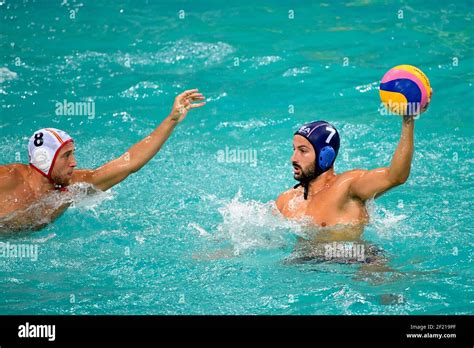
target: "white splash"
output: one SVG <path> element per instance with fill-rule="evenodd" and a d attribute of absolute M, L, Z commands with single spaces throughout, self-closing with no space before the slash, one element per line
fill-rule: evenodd
<path fill-rule="evenodd" d="M 18 75 L 18 74 L 12 71 L 5 67 L 1 67 L 3 68 L 0 68 L 0 83 L 2 83 L 5 81 L 7 81 L 17 79 Z"/>
<path fill-rule="evenodd" d="M 294 77 L 298 75 L 305 74 L 310 74 L 311 72 L 311 68 L 307 66 L 303 66 L 305 67 L 297 68 L 293 68 L 289 69 L 283 73 L 283 77 Z"/>
<path fill-rule="evenodd" d="M 137 119 L 131 116 L 133 115 L 131 115 L 125 111 L 121 111 L 123 112 L 117 112 L 113 113 L 113 117 L 119 117 L 119 115 L 124 123 L 127 122 L 133 123 L 133 122 Z"/>
<path fill-rule="evenodd" d="M 216 101 L 222 98 L 227 96 L 227 94 L 228 93 L 225 92 L 221 93 L 217 96 L 213 98 L 214 97 L 210 97 L 206 99 L 206 102 L 215 101 Z"/>
<path fill-rule="evenodd" d="M 370 220 L 370 225 L 374 227 L 378 235 L 386 238 L 390 238 L 395 235 L 406 234 L 401 232 L 396 232 L 402 229 L 397 227 L 399 226 L 401 221 L 405 220 L 407 216 L 403 214 L 399 215 L 375 204 L 375 201 L 373 199 L 366 201 L 366 205 Z"/>
<path fill-rule="evenodd" d="M 235 254 L 239 254 L 248 250 L 257 249 L 268 249 L 284 247 L 288 244 L 290 238 L 296 234 L 301 233 L 302 226 L 295 222 L 284 218 L 278 211 L 274 202 L 272 201 L 265 203 L 253 200 L 243 201 L 240 189 L 233 199 L 222 206 L 218 210 L 223 219 L 222 223 L 218 225 L 215 236 L 230 242 Z"/>
<path fill-rule="evenodd" d="M 251 129 L 270 126 L 274 126 L 288 121 L 290 118 L 285 118 L 277 120 L 274 120 L 270 118 L 265 119 L 251 119 L 247 121 L 236 121 L 230 122 L 226 121 L 220 122 L 216 127 L 216 131 L 224 128 L 234 128 Z"/>
<path fill-rule="evenodd" d="M 115 193 L 109 190 L 105 192 L 97 189 L 91 184 L 85 183 L 78 183 L 68 187 L 68 192 L 63 199 L 70 200 L 72 204 L 70 208 L 76 208 L 80 210 L 93 210 L 105 201 L 111 200 L 115 197 Z"/>
<path fill-rule="evenodd" d="M 160 86 L 155 83 L 147 81 L 140 81 L 140 82 L 121 92 L 119 96 L 127 98 L 132 98 L 136 100 L 140 98 L 142 99 L 151 96 L 157 96 L 165 92 L 158 87 Z"/>
<path fill-rule="evenodd" d="M 282 58 L 278 56 L 265 56 L 261 57 L 253 57 L 248 60 L 252 62 L 251 68 L 257 68 L 261 66 L 265 66 L 279 61 L 283 59 Z M 245 61 L 245 59 L 242 60 Z"/>
<path fill-rule="evenodd" d="M 161 49 L 155 52 L 146 52 L 138 51 L 125 53 L 121 51 L 110 53 L 91 51 L 77 53 L 65 57 L 65 64 L 58 68 L 61 70 L 76 70 L 84 63 L 92 61 L 100 66 L 112 63 L 118 64 L 127 68 L 133 68 L 136 66 L 148 66 L 153 67 L 164 64 L 169 65 L 179 64 L 189 68 L 197 68 L 201 66 L 207 67 L 217 65 L 221 63 L 231 54 L 235 52 L 235 48 L 228 44 L 223 42 L 208 43 L 206 42 L 196 42 L 185 40 L 180 40 L 171 42 L 160 43 Z"/>
<path fill-rule="evenodd" d="M 85 183 L 80 183 L 69 186 L 66 192 L 55 191 L 46 195 L 23 210 L 16 211 L 0 219 L 0 231 L 4 231 L 35 230 L 40 229 L 50 223 L 67 208 L 76 208 L 80 210 L 93 210 L 104 201 L 112 199 L 114 194 L 110 192 L 103 192 L 96 189 L 93 185 Z"/>
<path fill-rule="evenodd" d="M 199 232 L 199 236 L 202 237 L 206 237 L 206 238 L 211 236 L 212 235 L 203 228 L 197 224 L 195 223 L 189 223 L 188 226 L 189 228 L 193 228 Z"/>
<path fill-rule="evenodd" d="M 368 84 L 357 86 L 354 88 L 361 93 L 365 93 L 371 91 L 375 89 L 379 90 L 379 81 L 376 81 Z"/>

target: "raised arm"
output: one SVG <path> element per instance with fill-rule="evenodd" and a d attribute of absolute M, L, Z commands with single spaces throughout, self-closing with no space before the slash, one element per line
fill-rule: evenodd
<path fill-rule="evenodd" d="M 142 168 L 145 164 L 151 160 L 170 136 L 176 125 L 184 119 L 190 109 L 202 107 L 206 102 L 196 103 L 192 103 L 204 99 L 204 96 L 195 89 L 184 91 L 176 97 L 170 115 L 148 136 L 134 145 L 126 152 L 121 156 L 94 170 L 76 170 L 73 175 L 73 182 L 87 182 L 104 191 L 121 182 L 131 174 Z"/>
<path fill-rule="evenodd" d="M 414 146 L 413 142 L 414 122 L 413 118 L 404 118 L 402 125 L 402 131 L 399 143 L 396 149 L 393 157 L 390 166 L 371 170 L 356 170 L 351 173 L 353 177 L 350 187 L 350 194 L 359 198 L 364 201 L 379 196 L 388 190 L 394 187 L 405 183 L 409 175 L 413 153 Z"/>
<path fill-rule="evenodd" d="M 390 189 L 401 184 L 405 183 L 409 176 L 414 148 L 414 121 L 413 116 L 403 116 L 401 137 L 389 167 L 378 168 L 373 170 L 356 170 L 351 173 L 352 180 L 350 186 L 350 194 L 359 198 L 364 201 L 371 198 L 378 197 Z M 430 100 L 421 112 L 426 111 Z M 431 90 L 430 98 L 433 95 Z"/>

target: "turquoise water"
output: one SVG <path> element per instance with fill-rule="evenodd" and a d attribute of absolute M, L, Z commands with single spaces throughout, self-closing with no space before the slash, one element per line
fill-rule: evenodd
<path fill-rule="evenodd" d="M 146 136 L 168 113 L 176 93 L 197 86 L 209 98 L 206 107 L 191 112 L 159 153 L 147 166 L 107 193 L 81 201 L 46 229 L 32 234 L 1 238 L 4 243 L 33 243 L 38 246 L 38 259 L 1 258 L 0 314 L 473 314 L 473 128 L 474 98 L 473 1 L 443 3 L 371 1 L 335 2 L 257 2 L 95 1 L 1 1 L 0 99 L 0 163 L 27 162 L 27 140 L 34 130 L 45 127 L 63 128 L 75 138 L 79 168 L 93 168 L 122 154 L 130 145 Z M 379 115 L 378 81 L 389 68 L 399 64 L 418 65 L 429 77 L 435 93 L 429 111 L 416 122 L 416 144 L 410 180 L 369 205 L 371 219 L 363 238 L 382 247 L 390 257 L 390 266 L 403 274 L 359 276 L 357 266 L 326 264 L 286 264 L 300 232 L 299 227 L 272 214 L 272 201 L 294 183 L 291 164 L 292 134 L 300 124 L 320 118 L 334 123 L 341 135 L 341 148 L 335 171 L 388 166 L 399 137 L 401 120 L 397 117 Z M 65 100 L 95 102 L 95 117 L 55 115 L 55 102 Z M 244 149 L 256 154 L 256 161 L 241 163 L 218 162 L 218 152 Z"/>

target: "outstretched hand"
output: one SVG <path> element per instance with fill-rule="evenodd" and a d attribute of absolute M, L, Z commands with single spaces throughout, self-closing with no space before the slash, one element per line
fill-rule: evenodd
<path fill-rule="evenodd" d="M 181 122 L 185 118 L 187 114 L 190 109 L 198 108 L 203 106 L 207 103 L 203 102 L 199 103 L 194 103 L 199 100 L 203 100 L 206 98 L 200 93 L 199 93 L 198 89 L 190 89 L 192 90 L 187 90 L 177 96 L 175 99 L 170 116 L 172 120 L 177 122 L 177 123 Z"/>
<path fill-rule="evenodd" d="M 428 96 L 428 100 L 425 106 L 422 108 L 421 113 L 425 112 L 428 108 L 429 104 L 430 104 L 433 93 L 433 89 L 431 87 L 430 91 L 430 95 Z"/>
<path fill-rule="evenodd" d="M 407 115 L 403 116 L 403 120 L 406 122 L 409 122 L 418 119 L 418 117 L 428 109 L 433 94 L 433 90 L 431 87 L 430 91 L 430 95 L 428 96 L 428 100 L 424 107 L 422 108 L 418 114 L 414 115 Z"/>

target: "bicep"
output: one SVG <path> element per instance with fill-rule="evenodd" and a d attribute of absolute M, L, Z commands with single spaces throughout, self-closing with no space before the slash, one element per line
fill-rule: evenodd
<path fill-rule="evenodd" d="M 350 186 L 350 194 L 364 201 L 369 199 L 378 197 L 390 189 L 400 184 L 390 180 L 389 171 L 389 167 L 384 167 L 371 170 L 359 170 L 354 172 L 354 176 Z"/>

